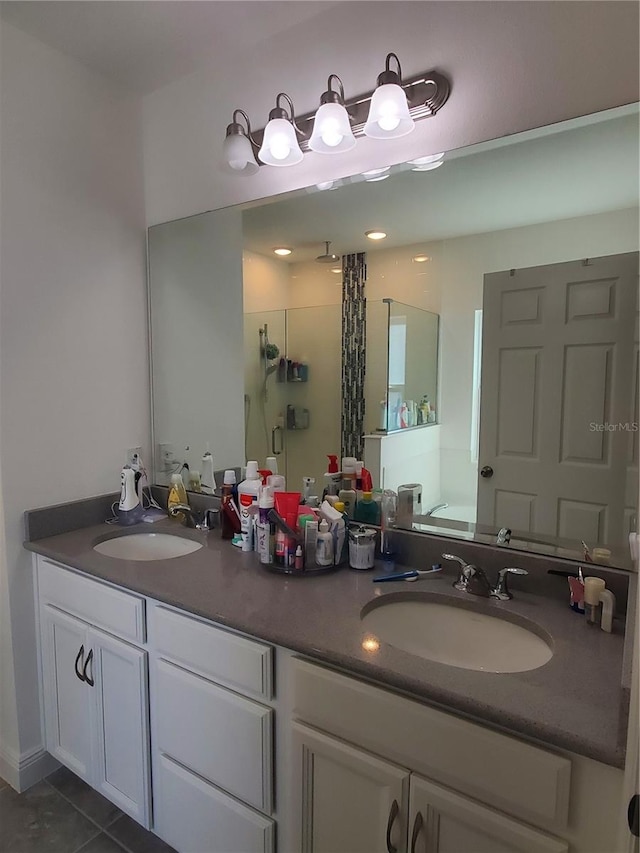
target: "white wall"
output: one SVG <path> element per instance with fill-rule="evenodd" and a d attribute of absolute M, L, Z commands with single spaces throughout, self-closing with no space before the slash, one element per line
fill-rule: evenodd
<path fill-rule="evenodd" d="M 4 511 L 4 547 L 0 556 L 2 650 L 0 740 L 0 772 L 18 785 L 18 767 L 37 756 L 41 744 L 30 555 L 21 548 L 23 510 L 117 490 L 126 447 L 149 445 L 148 367 L 146 322 L 144 212 L 139 104 L 121 95 L 82 66 L 4 22 L 1 29 L 1 151 L 0 441 Z"/>
<path fill-rule="evenodd" d="M 627 2 L 389 2 L 375 2 L 347 2 L 332 6 L 329 12 L 290 28 L 289 32 L 258 45 L 248 57 L 239 52 L 235 63 L 218 68 L 196 73 L 144 98 L 145 176 L 148 222 L 155 223 L 278 193 L 438 151 L 446 150 L 638 101 L 638 4 Z M 451 98 L 435 118 L 420 122 L 408 137 L 383 143 L 362 138 L 352 151 L 336 157 L 308 153 L 301 164 L 288 169 L 264 168 L 253 178 L 226 176 L 218 169 L 225 130 L 235 108 L 246 109 L 255 128 L 263 127 L 278 92 L 287 91 L 300 114 L 316 108 L 330 72 L 341 75 L 348 98 L 372 89 L 389 50 L 398 53 L 405 78 L 436 67 L 452 79 Z"/>

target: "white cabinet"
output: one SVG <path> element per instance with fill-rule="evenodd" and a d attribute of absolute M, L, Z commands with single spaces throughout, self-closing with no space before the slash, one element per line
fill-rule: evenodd
<path fill-rule="evenodd" d="M 294 767 L 300 768 L 300 777 L 294 780 L 294 786 L 299 787 L 300 847 L 302 853 L 450 853 L 568 853 L 567 844 L 427 780 L 408 770 L 337 739 L 298 723 L 293 723 Z"/>
<path fill-rule="evenodd" d="M 549 836 L 421 777 L 412 773 L 410 784 L 408 853 L 504 853 L 567 853 L 569 848 L 566 842 Z"/>
<path fill-rule="evenodd" d="M 393 848 L 404 851 L 407 827 L 406 806 L 409 788 L 409 771 L 338 740 L 299 724 L 293 724 L 295 778 L 294 789 L 301 815 L 301 853 L 386 853 Z"/>
<path fill-rule="evenodd" d="M 274 752 L 273 747 L 274 710 L 264 702 L 272 697 L 273 648 L 156 603 L 149 610 L 149 635 L 153 654 L 151 666 L 153 795 L 154 799 L 154 832 L 181 853 L 271 853 L 275 848 L 275 823 L 273 819 Z"/>
<path fill-rule="evenodd" d="M 54 583 L 60 572 L 64 572 L 64 587 L 73 590 L 70 600 L 75 612 L 91 617 L 92 602 L 99 598 L 104 585 L 79 577 L 80 587 L 73 586 L 76 575 L 44 561 L 39 562 L 40 631 L 41 659 L 46 747 L 53 756 L 145 827 L 150 825 L 150 786 L 148 677 L 147 652 L 58 607 L 60 590 Z M 114 594 L 120 595 L 119 591 L 104 587 Z M 86 601 L 86 611 L 80 602 L 84 597 Z M 49 587 L 57 591 L 48 596 Z"/>

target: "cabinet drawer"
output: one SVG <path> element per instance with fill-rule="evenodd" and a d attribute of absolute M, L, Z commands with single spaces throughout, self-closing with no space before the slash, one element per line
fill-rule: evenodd
<path fill-rule="evenodd" d="M 571 765 L 570 760 L 510 736 L 497 733 L 484 727 L 306 661 L 297 658 L 294 662 L 294 714 L 300 719 L 410 768 L 504 812 L 543 827 L 559 830 L 567 827 Z"/>
<path fill-rule="evenodd" d="M 153 641 L 158 653 L 171 659 L 183 666 L 234 690 L 268 700 L 273 697 L 272 676 L 273 660 L 271 647 L 224 630 L 161 606 L 155 606 L 151 612 Z"/>
<path fill-rule="evenodd" d="M 38 557 L 38 588 L 41 602 L 52 604 L 60 609 L 124 639 L 140 644 L 145 642 L 144 600 L 134 595 L 95 580 L 88 578 L 69 569 L 61 567 L 44 558 Z"/>
<path fill-rule="evenodd" d="M 156 717 L 157 749 L 237 797 L 266 813 L 272 811 L 272 780 L 273 774 L 272 741 L 273 713 L 271 709 L 236 694 L 163 660 L 158 660 L 155 665 L 156 681 Z"/>
<path fill-rule="evenodd" d="M 155 831 L 163 840 L 183 853 L 272 853 L 274 846 L 274 822 L 240 803 L 213 786 L 177 765 L 166 756 L 160 755 L 154 768 Z"/>

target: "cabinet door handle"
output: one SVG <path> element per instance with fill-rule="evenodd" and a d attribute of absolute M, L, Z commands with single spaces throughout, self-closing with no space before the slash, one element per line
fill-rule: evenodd
<path fill-rule="evenodd" d="M 632 835 L 636 837 L 640 837 L 640 798 L 638 794 L 635 794 L 631 799 L 628 806 L 628 812 L 627 814 L 629 829 Z"/>
<path fill-rule="evenodd" d="M 421 829 L 423 825 L 423 819 L 420 811 L 418 811 L 414 820 L 414 822 L 411 839 L 410 853 L 415 853 L 417 840 Z"/>
<path fill-rule="evenodd" d="M 95 682 L 91 676 L 89 676 L 87 671 L 89 666 L 92 661 L 93 657 L 93 651 L 92 648 L 89 652 L 88 656 L 83 668 L 83 678 L 89 686 L 93 687 Z"/>
<path fill-rule="evenodd" d="M 394 822 L 399 812 L 399 806 L 397 800 L 394 799 L 391 806 L 386 831 L 386 845 L 388 853 L 397 853 L 397 848 L 391 843 L 391 834 Z"/>
<path fill-rule="evenodd" d="M 74 667 L 76 675 L 81 681 L 85 681 L 85 678 L 82 672 L 79 670 L 78 665 L 81 659 L 84 655 L 84 645 L 81 645 L 77 657 L 76 656 Z"/>

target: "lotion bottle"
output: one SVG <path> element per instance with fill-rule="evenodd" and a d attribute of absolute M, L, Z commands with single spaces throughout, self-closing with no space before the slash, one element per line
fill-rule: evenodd
<path fill-rule="evenodd" d="M 320 522 L 317 535 L 316 550 L 316 565 L 324 567 L 333 565 L 333 538 L 326 520 L 322 519 Z"/>

